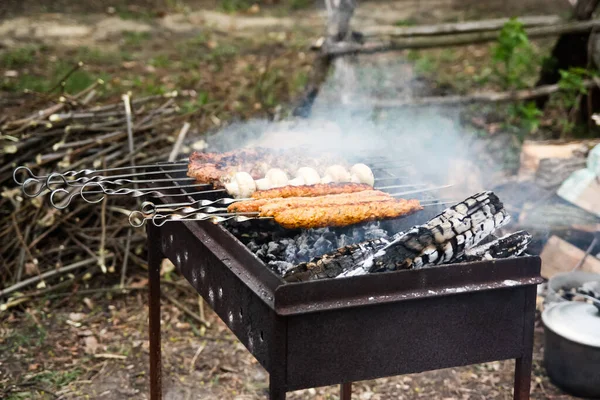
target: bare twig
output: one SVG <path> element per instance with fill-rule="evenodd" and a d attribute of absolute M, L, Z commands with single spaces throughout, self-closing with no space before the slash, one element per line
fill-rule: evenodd
<path fill-rule="evenodd" d="M 19 258 L 19 267 L 17 273 L 17 282 L 21 280 L 23 266 L 24 262 L 24 255 L 26 254 L 29 258 L 32 263 L 37 264 L 37 260 L 32 254 L 26 243 L 26 238 L 28 237 L 31 226 L 28 226 L 25 232 L 25 237 L 21 234 L 16 217 L 14 212 L 11 216 L 13 225 L 14 231 L 21 245 L 21 254 Z"/>
<path fill-rule="evenodd" d="M 82 67 L 83 67 L 84 63 L 80 61 L 73 67 L 73 68 L 66 73 L 64 77 L 59 80 L 56 85 L 51 88 L 48 92 L 49 93 L 54 92 L 57 88 L 61 88 L 61 90 L 64 90 L 65 85 L 70 76 Z"/>
<path fill-rule="evenodd" d="M 596 245 L 598 241 L 598 237 L 594 237 L 594 238 L 586 250 L 583 257 L 582 258 L 575 266 L 572 270 L 573 271 L 578 270 L 585 262 L 585 261 L 593 249 Z"/>
<path fill-rule="evenodd" d="M 499 31 L 510 18 L 500 18 L 496 19 L 460 22 L 454 23 L 445 23 L 433 25 L 426 25 L 402 27 L 392 26 L 376 26 L 368 27 L 360 32 L 366 37 L 386 35 L 395 37 L 426 36 L 434 36 L 447 34 L 466 33 L 493 31 Z M 527 16 L 518 18 L 524 27 L 545 26 L 555 25 L 563 20 L 560 16 Z"/>
<path fill-rule="evenodd" d="M 198 302 L 200 317 L 202 320 L 206 320 L 205 316 L 204 299 L 201 297 L 203 296 L 198 295 Z"/>
<path fill-rule="evenodd" d="M 184 140 L 189 130 L 191 125 L 187 122 L 185 122 L 178 135 L 177 139 L 169 156 L 168 159 L 169 162 L 175 161 L 177 156 L 179 153 Z"/>
<path fill-rule="evenodd" d="M 210 324 L 188 308 L 184 305 L 168 294 L 163 291 L 162 290 L 162 295 L 171 303 L 197 322 L 203 325 L 208 328 L 210 327 Z"/>
<path fill-rule="evenodd" d="M 106 243 L 106 210 L 107 196 L 104 196 L 101 206 L 101 219 L 100 217 L 101 225 L 101 237 L 100 246 L 98 254 L 99 257 L 98 262 L 100 268 L 103 273 L 106 273 L 107 271 L 105 259 L 105 255 L 106 251 L 105 247 Z M 103 168 L 106 168 L 106 163 L 104 159 Z"/>
<path fill-rule="evenodd" d="M 125 109 L 127 126 L 128 144 L 129 152 L 131 157 L 130 160 L 130 165 L 133 166 L 135 165 L 134 160 L 134 149 L 133 130 L 131 106 L 130 100 L 130 96 L 127 94 L 122 97 L 124 103 Z M 121 272 L 120 286 L 123 287 L 125 284 L 130 248 L 132 234 L 132 230 L 130 227 L 128 230 L 125 249 Z M 137 185 L 134 184 L 134 188 L 137 189 Z M 139 204 L 139 199 L 137 200 L 138 204 Z"/>
<path fill-rule="evenodd" d="M 200 354 L 204 349 L 206 347 L 207 343 L 205 340 L 199 347 L 193 357 L 191 361 L 190 366 L 189 372 L 190 374 L 194 371 L 196 362 Z"/>
<path fill-rule="evenodd" d="M 558 84 L 541 86 L 531 89 L 527 89 L 515 91 L 499 92 L 484 92 L 465 95 L 415 98 L 410 100 L 366 100 L 358 104 L 349 104 L 348 106 L 354 108 L 362 108 L 366 107 L 381 108 L 411 107 L 440 106 L 444 105 L 451 106 L 478 103 L 493 103 L 512 102 L 531 99 L 548 95 L 563 90 Z M 584 87 L 588 88 L 595 85 L 594 80 L 587 80 L 583 82 Z"/>
<path fill-rule="evenodd" d="M 96 262 L 96 258 L 92 258 L 84 260 L 53 270 L 49 271 L 39 275 L 22 281 L 16 284 L 6 288 L 0 291 L 0 296 L 5 296 L 9 294 L 19 290 L 32 284 L 38 283 L 39 281 L 53 277 L 88 265 Z M 106 256 L 106 259 L 112 259 L 113 255 L 111 254 Z"/>

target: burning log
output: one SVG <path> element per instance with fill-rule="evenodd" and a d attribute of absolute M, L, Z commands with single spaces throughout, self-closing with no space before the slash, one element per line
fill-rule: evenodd
<path fill-rule="evenodd" d="M 527 248 L 533 237 L 528 233 L 524 231 L 518 231 L 487 243 L 467 250 L 465 252 L 464 261 L 477 261 L 512 257 L 521 255 Z"/>
<path fill-rule="evenodd" d="M 475 195 L 456 205 L 447 209 L 441 214 L 422 226 L 415 227 L 376 253 L 372 259 L 365 262 L 363 269 L 372 272 L 401 269 L 420 268 L 427 265 L 437 265 L 455 261 L 463 255 L 465 250 L 475 246 L 497 229 L 507 223 L 510 218 L 497 196 L 491 192 L 484 192 Z"/>
<path fill-rule="evenodd" d="M 407 232 L 396 234 L 391 242 L 381 239 L 344 247 L 332 253 L 313 259 L 290 270 L 284 277 L 287 281 L 310 280 L 331 277 L 339 277 L 361 275 L 370 272 L 378 272 L 388 270 L 419 268 L 429 265 L 437 265 L 456 261 L 464 255 L 466 250 L 473 248 L 497 229 L 509 221 L 509 217 L 498 197 L 493 192 L 483 192 L 473 196 L 458 204 L 447 209 L 424 225 L 415 227 Z M 492 244 L 478 253 L 484 254 L 514 254 L 520 250 L 512 247 L 526 246 L 523 242 L 527 234 L 520 233 L 511 238 L 501 238 L 496 245 Z"/>

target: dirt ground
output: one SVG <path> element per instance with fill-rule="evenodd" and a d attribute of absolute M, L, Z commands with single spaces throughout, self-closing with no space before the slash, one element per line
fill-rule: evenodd
<path fill-rule="evenodd" d="M 63 299 L 32 304 L 24 313 L 14 314 L 3 325 L 0 338 L 0 386 L 5 392 L 4 398 L 17 399 L 24 398 L 49 399 L 59 397 L 63 399 L 148 399 L 148 348 L 146 292 L 140 279 L 140 290 L 124 295 L 114 293 L 67 297 Z M 168 400 L 183 399 L 264 399 L 268 385 L 268 374 L 212 311 L 206 306 L 206 316 L 211 328 L 206 328 L 189 319 L 167 301 L 162 302 L 162 331 L 164 398 Z M 510 360 L 354 383 L 353 399 L 367 400 L 410 399 L 511 399 L 514 361 Z M 543 368 L 542 330 L 538 321 L 535 334 L 534 371 L 532 378 L 532 399 L 571 399 L 548 381 Z M 332 386 L 288 393 L 289 399 L 339 399 L 338 387 Z M 197 311 L 197 301 L 185 282 L 164 285 L 165 292 Z M 52 388 L 43 395 L 42 388 Z"/>
<path fill-rule="evenodd" d="M 146 7 L 155 10 L 152 0 L 135 2 L 138 8 L 122 7 L 123 1 L 95 2 L 51 1 L 47 2 L 5 0 L 0 7 L 0 47 L 13 57 L 0 68 L 3 94 L 11 94 L 27 85 L 47 85 L 56 62 L 86 57 L 86 75 L 81 75 L 82 85 L 97 76 L 105 77 L 110 87 L 107 96 L 127 89 L 152 93 L 179 88 L 201 91 L 210 84 L 209 101 L 219 105 L 220 119 L 271 112 L 279 103 L 293 99 L 303 87 L 310 62 L 305 45 L 319 36 L 324 14 L 312 7 L 291 11 L 282 5 L 264 6 L 264 13 L 231 15 L 220 11 L 214 1 L 166 2 L 165 15 L 159 19 L 144 12 Z M 88 282 L 65 295 L 50 295 L 0 313 L 0 399 L 148 399 L 148 348 L 146 283 L 141 268 L 129 278 L 129 286 L 140 287 L 126 294 L 110 289 L 112 283 Z M 268 386 L 268 374 L 206 305 L 207 328 L 190 319 L 168 301 L 163 301 L 162 316 L 164 389 L 165 399 L 263 399 Z M 413 399 L 511 399 L 514 361 L 503 361 L 355 383 L 353 400 Z M 411 1 L 387 3 L 366 2 L 357 12 L 357 27 L 376 24 L 433 21 L 456 21 L 482 12 L 481 2 L 474 2 L 472 7 L 449 0 L 423 2 Z M 505 15 L 513 13 L 546 14 L 564 11 L 565 1 L 496 1 L 487 3 L 486 16 Z M 570 399 L 547 380 L 543 367 L 542 332 L 538 322 L 535 345 L 532 399 Z M 175 281 L 178 275 L 165 276 L 164 292 L 197 311 L 197 297 L 186 282 Z M 339 399 L 337 386 L 295 391 L 287 396 L 291 399 Z M 462 73 L 471 67 L 462 63 L 453 72 Z M 271 62 L 269 73 L 253 66 L 265 64 Z M 462 50 L 477 54 L 478 47 Z M 262 85 L 260 90 L 252 89 L 257 81 Z M 463 55 L 458 52 L 451 56 L 460 59 Z"/>

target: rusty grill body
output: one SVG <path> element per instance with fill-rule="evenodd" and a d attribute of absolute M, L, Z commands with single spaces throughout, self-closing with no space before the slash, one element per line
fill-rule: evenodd
<path fill-rule="evenodd" d="M 270 374 L 270 399 L 284 399 L 287 391 L 505 359 L 516 359 L 515 399 L 528 399 L 532 356 L 536 285 L 541 282 L 539 257 L 527 257 L 451 265 L 346 278 L 293 283 L 285 283 L 224 227 L 207 222 L 170 222 L 159 228 L 148 223 L 150 294 L 151 389 L 153 399 L 160 399 L 160 262 L 168 257 L 244 345 Z M 342 398 L 350 398 L 347 383 L 342 389 Z M 169 203 L 169 197 L 160 199 Z"/>

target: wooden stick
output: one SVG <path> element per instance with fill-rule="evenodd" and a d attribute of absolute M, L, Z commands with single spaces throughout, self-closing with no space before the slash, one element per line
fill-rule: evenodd
<path fill-rule="evenodd" d="M 98 253 L 98 264 L 102 272 L 102 273 L 106 274 L 107 272 L 105 256 L 106 252 L 105 245 L 106 247 L 106 212 L 107 200 L 108 196 L 105 195 L 101 205 L 101 216 L 100 220 L 101 226 L 101 236 L 100 245 Z M 106 161 L 107 160 L 103 159 L 103 168 L 106 169 Z"/>
<path fill-rule="evenodd" d="M 197 359 L 200 354 L 204 349 L 206 346 L 206 341 L 204 341 L 199 347 L 196 352 L 191 361 L 190 365 L 189 374 L 191 374 L 194 370 Z"/>
<path fill-rule="evenodd" d="M 342 42 L 327 43 L 321 50 L 323 53 L 335 56 L 353 53 L 372 53 L 401 50 L 406 49 L 418 49 L 447 47 L 483 43 L 497 40 L 498 34 L 497 30 L 480 32 L 439 36 L 407 37 L 384 39 L 368 42 L 363 44 Z M 525 29 L 529 38 L 535 38 L 561 35 L 567 33 L 586 32 L 591 30 L 592 28 L 600 26 L 600 20 L 591 20 L 593 21 L 573 22 L 564 23 L 551 26 L 542 26 Z"/>
<path fill-rule="evenodd" d="M 5 296 L 16 291 L 32 284 L 34 284 L 42 280 L 83 267 L 96 262 L 96 258 L 89 258 L 57 269 L 46 272 L 38 276 L 33 277 L 22 281 L 7 288 L 0 290 L 0 296 Z M 106 259 L 112 259 L 114 255 L 110 254 L 106 256 Z"/>
<path fill-rule="evenodd" d="M 185 122 L 178 135 L 177 139 L 169 156 L 168 159 L 169 162 L 175 161 L 178 154 L 189 129 L 192 126 L 187 122 Z"/>
<path fill-rule="evenodd" d="M 370 37 L 386 35 L 396 37 L 419 36 L 432 36 L 461 33 L 467 33 L 491 31 L 499 31 L 511 19 L 507 18 L 495 19 L 454 23 L 447 23 L 432 25 L 412 26 L 408 27 L 386 26 L 375 26 L 367 28 L 360 33 L 366 37 Z M 551 26 L 560 23 L 563 19 L 559 16 L 554 15 L 552 16 L 539 16 L 521 17 L 517 20 L 522 23 L 524 27 L 545 26 Z"/>
<path fill-rule="evenodd" d="M 64 90 L 65 85 L 67 80 L 71 75 L 82 67 L 83 67 L 84 63 L 80 61 L 60 79 L 55 86 L 48 90 L 48 93 L 50 93 L 57 89 L 57 88 L 61 88 L 61 91 Z"/>
<path fill-rule="evenodd" d="M 410 107 L 441 106 L 448 106 L 461 105 L 475 103 L 493 103 L 512 102 L 526 100 L 544 96 L 563 90 L 558 84 L 552 85 L 540 86 L 533 89 L 527 89 L 515 91 L 499 92 L 484 92 L 461 96 L 452 96 L 428 97 L 417 98 L 409 100 L 366 100 L 360 103 L 352 103 L 347 106 L 353 108 L 387 108 Z M 590 88 L 596 85 L 593 80 L 586 80 L 583 84 L 586 88 Z"/>
<path fill-rule="evenodd" d="M 128 146 L 130 157 L 130 164 L 132 167 L 135 165 L 134 160 L 134 151 L 133 128 L 131 107 L 130 96 L 126 94 L 122 96 L 122 98 L 124 103 L 126 116 L 127 128 L 128 142 Z M 126 274 L 131 241 L 132 235 L 132 229 L 128 228 L 125 250 L 121 271 L 120 286 L 124 287 L 126 278 Z M 133 185 L 134 189 L 138 188 L 136 184 Z M 105 214 L 105 204 L 103 210 Z M 137 202 L 139 206 L 139 198 Z"/>
<path fill-rule="evenodd" d="M 208 328 L 210 327 L 210 324 L 177 300 L 163 291 L 163 292 L 160 293 L 170 302 L 186 314 L 197 322 L 203 325 Z"/>

